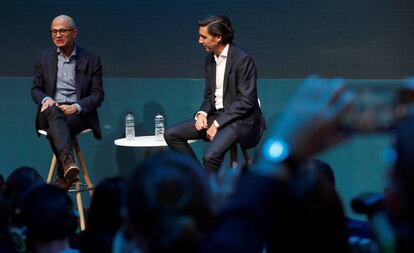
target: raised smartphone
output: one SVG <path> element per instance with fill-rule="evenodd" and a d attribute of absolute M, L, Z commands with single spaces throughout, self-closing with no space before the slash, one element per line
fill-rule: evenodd
<path fill-rule="evenodd" d="M 414 90 L 405 86 L 403 81 L 394 81 L 387 84 L 383 83 L 379 83 L 361 84 L 357 85 L 352 83 L 348 86 L 354 97 L 351 107 L 341 119 L 340 126 L 341 130 L 348 132 L 384 132 L 392 130 L 395 127 L 398 120 L 409 114 L 414 100 Z"/>

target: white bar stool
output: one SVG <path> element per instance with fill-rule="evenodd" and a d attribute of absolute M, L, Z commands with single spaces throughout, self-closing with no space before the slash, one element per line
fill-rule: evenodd
<path fill-rule="evenodd" d="M 68 192 L 75 192 L 77 207 L 79 213 L 80 219 L 80 228 L 82 231 L 86 229 L 85 217 L 83 207 L 82 195 L 80 194 L 84 191 L 89 191 L 90 196 L 92 197 L 93 193 L 94 186 L 90 178 L 85 161 L 78 142 L 76 137 L 72 137 L 72 145 L 75 156 L 75 162 L 80 164 L 81 171 L 87 188 L 86 190 L 81 189 L 81 184 L 79 180 L 75 185 L 75 189 L 71 190 L 68 190 Z M 54 153 L 53 154 L 48 174 L 47 179 L 47 183 L 50 184 L 56 171 L 57 159 Z M 47 136 L 47 132 L 44 130 L 38 130 L 38 133 L 42 135 Z M 86 129 L 79 134 L 85 134 L 93 131 L 92 129 Z"/>

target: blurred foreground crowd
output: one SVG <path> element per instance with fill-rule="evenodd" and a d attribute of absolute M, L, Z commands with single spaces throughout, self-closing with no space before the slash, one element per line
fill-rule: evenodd
<path fill-rule="evenodd" d="M 395 153 L 395 161 L 388 174 L 390 183 L 383 194 L 363 196 L 355 200 L 355 209 L 367 214 L 368 222 L 350 219 L 345 216 L 340 198 L 335 189 L 335 178 L 329 164 L 314 158 L 316 154 L 348 139 L 349 135 L 339 130 L 340 122 L 349 111 L 355 99 L 343 80 L 328 80 L 312 77 L 304 82 L 287 107 L 278 122 L 272 125 L 258 151 L 253 164 L 234 169 L 222 168 L 218 177 L 209 176 L 196 161 L 180 153 L 166 152 L 158 154 L 137 167 L 128 179 L 118 177 L 105 179 L 97 185 L 89 208 L 86 231 L 79 231 L 77 214 L 70 198 L 63 189 L 46 183 L 35 169 L 30 167 L 21 167 L 12 172 L 6 180 L 1 179 L 0 212 L 0 252 L 57 252 L 61 253 L 80 252 L 151 252 L 300 252 L 339 253 L 343 252 L 398 253 L 414 253 L 414 160 L 411 155 L 414 151 L 414 116 L 408 115 L 400 119 L 393 132 L 395 142 L 390 144 Z"/>

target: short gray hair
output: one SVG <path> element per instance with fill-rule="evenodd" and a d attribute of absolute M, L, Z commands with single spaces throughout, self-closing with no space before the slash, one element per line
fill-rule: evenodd
<path fill-rule="evenodd" d="M 60 15 L 56 17 L 52 20 L 52 24 L 54 20 L 59 19 L 65 19 L 70 24 L 71 28 L 75 29 L 76 31 L 77 29 L 76 24 L 74 20 L 69 16 L 65 15 Z"/>

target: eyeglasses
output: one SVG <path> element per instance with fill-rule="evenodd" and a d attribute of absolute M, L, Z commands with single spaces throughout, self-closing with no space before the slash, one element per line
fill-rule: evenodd
<path fill-rule="evenodd" d="M 56 36 L 58 33 L 62 34 L 66 34 L 70 31 L 75 30 L 72 28 L 70 29 L 54 29 L 50 30 L 50 33 L 54 36 Z"/>

